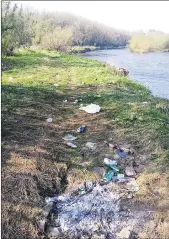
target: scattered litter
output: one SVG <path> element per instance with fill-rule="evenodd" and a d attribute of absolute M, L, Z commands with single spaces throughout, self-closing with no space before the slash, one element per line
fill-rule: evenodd
<path fill-rule="evenodd" d="M 76 104 L 83 101 L 82 99 L 76 99 L 74 102 L 74 104 Z"/>
<path fill-rule="evenodd" d="M 56 83 L 55 82 L 54 86 L 57 87 L 60 85 Z"/>
<path fill-rule="evenodd" d="M 45 121 L 48 123 L 52 123 L 53 121 L 53 119 L 51 118 L 49 118 Z"/>
<path fill-rule="evenodd" d="M 86 84 L 84 82 L 80 82 L 81 85 Z"/>
<path fill-rule="evenodd" d="M 114 172 L 111 170 L 110 170 L 105 174 L 104 179 L 106 179 L 106 181 L 111 181 L 113 176 L 114 176 Z"/>
<path fill-rule="evenodd" d="M 129 167 L 128 165 L 125 170 L 126 175 L 130 177 L 130 176 L 133 177 L 131 176 L 136 176 L 136 173 L 133 167 L 131 166 Z"/>
<path fill-rule="evenodd" d="M 125 159 L 127 157 L 127 153 L 123 151 L 121 151 L 123 150 L 118 148 L 117 151 L 117 153 L 120 157 Z"/>
<path fill-rule="evenodd" d="M 93 114 L 99 112 L 101 108 L 100 107 L 99 105 L 94 104 L 90 104 L 90 105 L 83 107 L 78 108 L 81 110 L 83 110 L 88 113 Z"/>
<path fill-rule="evenodd" d="M 113 144 L 109 143 L 109 147 L 112 148 L 117 149 L 118 147 L 118 145 L 117 144 Z"/>
<path fill-rule="evenodd" d="M 52 202 L 56 202 L 58 198 L 59 197 L 54 196 L 56 197 L 46 197 L 45 199 L 46 203 Z"/>
<path fill-rule="evenodd" d="M 68 100 L 67 99 L 63 101 L 64 103 L 68 102 Z"/>
<path fill-rule="evenodd" d="M 96 143 L 88 142 L 86 143 L 86 147 L 92 150 L 95 150 L 97 147 Z"/>
<path fill-rule="evenodd" d="M 108 167 L 112 169 L 116 172 L 119 172 L 119 169 L 117 167 L 117 162 L 115 160 L 111 160 L 107 158 L 106 159 L 105 157 L 104 162 Z"/>
<path fill-rule="evenodd" d="M 78 103 L 78 100 L 75 100 L 74 102 L 75 104 Z"/>
<path fill-rule="evenodd" d="M 111 165 L 115 165 L 116 166 L 117 165 L 117 161 L 116 160 L 112 160 L 107 158 L 104 158 L 104 163 L 109 166 Z"/>
<path fill-rule="evenodd" d="M 74 144 L 70 142 L 67 142 L 66 144 L 71 147 L 73 148 L 77 148 L 78 147 Z"/>
<path fill-rule="evenodd" d="M 62 138 L 66 141 L 73 141 L 78 138 L 76 137 L 75 137 L 72 135 L 70 134 L 68 134 Z"/>
<path fill-rule="evenodd" d="M 87 127 L 88 126 L 80 126 L 77 131 L 78 132 L 82 132 L 86 131 Z"/>
<path fill-rule="evenodd" d="M 124 174 L 117 174 L 117 178 L 119 179 L 123 179 L 125 177 Z"/>

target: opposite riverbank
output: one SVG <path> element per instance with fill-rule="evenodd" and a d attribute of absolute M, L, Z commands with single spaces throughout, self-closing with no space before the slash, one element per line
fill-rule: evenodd
<path fill-rule="evenodd" d="M 156 98 L 151 95 L 147 88 L 125 77 L 120 76 L 114 73 L 110 66 L 102 64 L 96 61 L 59 53 L 46 51 L 29 51 L 19 50 L 14 57 L 6 57 L 3 61 L 6 68 L 2 73 L 2 238 L 32 238 L 39 237 L 35 222 L 38 217 L 39 210 L 44 206 L 44 197 L 64 192 L 88 179 L 95 179 L 94 173 L 85 165 L 96 166 L 101 164 L 106 154 L 110 151 L 103 141 L 108 141 L 122 145 L 131 145 L 135 153 L 133 160 L 137 174 L 137 179 L 140 189 L 134 198 L 125 202 L 126 206 L 131 203 L 133 207 L 153 212 L 153 220 L 156 224 L 155 229 L 152 225 L 152 220 L 147 222 L 143 230 L 139 232 L 139 238 L 167 238 L 169 222 L 168 210 L 169 182 L 169 165 L 168 161 L 169 155 L 169 101 L 164 99 Z M 81 103 L 86 104 L 95 103 L 101 106 L 101 112 L 94 115 L 89 115 L 78 109 Z M 78 137 L 77 149 L 68 148 L 61 138 L 67 133 L 71 133 Z M 83 146 L 88 141 L 98 144 L 99 151 L 83 153 Z M 79 134 L 75 131 L 81 125 L 87 125 L 88 129 L 84 134 Z M 75 99 L 83 99 L 80 103 L 74 104 Z M 53 122 L 49 124 L 45 119 L 52 118 Z M 123 172 L 125 165 L 121 162 L 120 167 Z"/>

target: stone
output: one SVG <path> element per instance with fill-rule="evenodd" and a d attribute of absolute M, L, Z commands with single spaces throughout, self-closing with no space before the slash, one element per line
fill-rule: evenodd
<path fill-rule="evenodd" d="M 117 233 L 117 239 L 129 239 L 130 235 L 130 230 L 127 226 L 126 228 L 124 228 L 119 232 L 121 233 Z"/>
<path fill-rule="evenodd" d="M 136 173 L 133 167 L 131 166 L 127 166 L 125 170 L 125 174 L 130 177 L 136 176 Z"/>
<path fill-rule="evenodd" d="M 106 236 L 103 234 L 101 234 L 97 235 L 99 234 L 95 234 L 90 238 L 93 239 L 106 239 Z"/>
<path fill-rule="evenodd" d="M 51 210 L 52 210 L 53 206 L 53 202 L 48 203 L 44 208 L 43 208 L 41 212 L 43 213 L 41 214 L 45 217 L 47 217 Z"/>
<path fill-rule="evenodd" d="M 100 175 L 98 176 L 103 176 L 105 173 L 105 169 L 102 167 L 93 167 L 93 171 L 94 173 Z"/>
<path fill-rule="evenodd" d="M 125 188 L 132 192 L 136 192 L 139 191 L 139 186 L 136 181 L 137 180 L 131 180 L 131 181 L 127 183 L 125 187 L 127 187 Z"/>
<path fill-rule="evenodd" d="M 61 236 L 62 232 L 61 228 L 59 227 L 50 227 L 52 226 L 48 227 L 47 234 L 50 238 L 58 238 L 56 237 Z"/>
<path fill-rule="evenodd" d="M 116 155 L 113 155 L 113 159 L 116 160 L 120 160 L 121 158 L 118 154 L 114 154 Z"/>
<path fill-rule="evenodd" d="M 43 219 L 37 222 L 38 226 L 41 231 L 44 231 L 46 222 L 46 219 Z"/>

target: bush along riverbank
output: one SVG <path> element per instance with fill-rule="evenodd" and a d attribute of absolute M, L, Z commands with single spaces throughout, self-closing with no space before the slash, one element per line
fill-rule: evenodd
<path fill-rule="evenodd" d="M 169 193 L 169 162 L 169 101 L 164 99 L 156 98 L 151 95 L 147 88 L 129 79 L 114 72 L 110 66 L 102 64 L 96 61 L 50 51 L 29 51 L 19 50 L 14 56 L 3 59 L 2 86 L 2 238 L 40 238 L 47 235 L 50 239 L 54 233 L 55 238 L 63 237 L 77 238 L 77 231 L 87 238 L 103 238 L 134 235 L 140 238 L 167 238 L 169 233 L 168 199 Z M 116 161 L 117 165 L 106 177 L 112 176 L 118 172 L 122 175 L 133 177 L 135 189 L 125 183 L 111 182 L 102 187 L 98 185 L 103 176 L 105 162 L 105 158 Z M 94 114 L 89 114 L 79 108 L 90 104 L 100 105 L 101 110 Z M 58 221 L 56 210 L 57 206 L 63 209 L 64 202 L 70 211 L 70 215 L 61 209 L 62 222 L 60 226 L 56 225 Z M 71 148 L 63 138 L 68 134 L 78 137 L 72 142 L 77 148 Z M 94 219 L 94 210 L 97 218 L 96 228 L 85 223 Z M 78 192 L 86 192 L 83 186 L 86 181 L 93 182 L 86 187 L 91 190 L 84 195 Z M 79 230 L 70 232 L 71 223 L 75 223 L 73 214 L 76 218 L 76 224 Z M 102 213 L 98 214 L 101 203 L 105 204 L 106 216 Z M 72 190 L 77 192 L 70 201 L 66 197 Z M 85 132 L 80 133 L 76 130 L 83 125 L 87 127 Z M 49 197 L 57 196 L 56 202 L 50 202 Z M 109 206 L 111 196 L 113 201 L 113 209 Z M 96 204 L 89 203 L 90 209 L 86 207 L 89 199 Z M 68 232 L 64 223 L 68 219 Z M 100 192 L 105 186 L 107 191 Z M 58 199 L 58 195 L 63 195 L 62 199 Z M 82 213 L 81 204 L 85 205 Z M 116 145 L 124 150 L 119 151 Z M 98 206 L 94 197 L 99 200 Z M 110 215 L 106 214 L 109 207 Z M 80 216 L 83 216 L 82 225 Z M 76 207 L 75 212 L 72 205 Z"/>

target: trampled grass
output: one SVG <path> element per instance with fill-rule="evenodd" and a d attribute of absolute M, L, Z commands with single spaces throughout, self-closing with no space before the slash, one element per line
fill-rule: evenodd
<path fill-rule="evenodd" d="M 37 233 L 35 222 L 38 215 L 38 211 L 43 205 L 45 196 L 51 196 L 56 192 L 61 193 L 79 181 L 95 177 L 90 171 L 86 171 L 85 165 L 97 165 L 102 162 L 107 149 L 104 145 L 104 141 L 111 137 L 114 142 L 121 144 L 131 144 L 136 151 L 136 161 L 139 165 L 140 175 L 140 186 L 147 189 L 146 180 L 141 179 L 148 177 L 152 193 L 147 195 L 147 203 L 154 206 L 158 205 L 155 209 L 158 213 L 159 205 L 153 196 L 162 183 L 163 191 L 158 190 L 158 195 L 163 197 L 163 202 L 159 211 L 167 210 L 168 190 L 168 182 L 164 183 L 163 178 L 168 181 L 169 157 L 169 114 L 167 110 L 169 106 L 168 100 L 153 97 L 145 87 L 135 82 L 131 82 L 129 78 L 116 75 L 110 67 L 95 61 L 55 52 L 19 50 L 14 57 L 8 57 L 2 60 L 7 67 L 2 73 L 2 210 L 2 238 L 35 238 Z M 100 113 L 95 115 L 88 115 L 79 109 L 80 103 L 76 104 L 72 103 L 79 98 L 83 99 L 83 104 L 95 103 L 100 105 L 102 109 Z M 78 135 L 77 150 L 69 149 L 63 142 L 62 137 L 67 133 Z M 99 150 L 93 153 L 83 152 L 83 146 L 88 141 L 93 141 L 99 144 Z M 76 129 L 83 124 L 88 125 L 88 131 L 84 134 L 77 134 Z M 137 201 L 145 203 L 145 192 L 143 189 L 138 196 Z M 158 174 L 161 180 L 156 180 L 156 186 L 153 187 L 154 181 L 149 179 Z M 49 124 L 45 122 L 48 117 L 53 118 L 53 123 Z M 78 165 L 84 168 L 84 170 L 79 169 Z M 67 103 L 62 102 L 67 99 Z"/>

